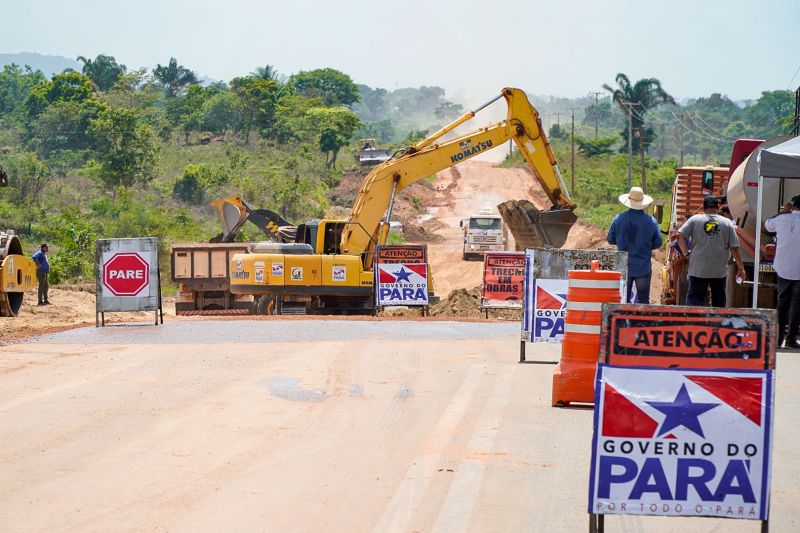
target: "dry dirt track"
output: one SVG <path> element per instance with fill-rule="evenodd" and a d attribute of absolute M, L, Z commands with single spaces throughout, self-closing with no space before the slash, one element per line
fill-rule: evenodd
<path fill-rule="evenodd" d="M 481 284 L 482 276 L 482 261 L 462 261 L 462 231 L 459 225 L 460 220 L 480 211 L 483 207 L 489 207 L 496 213 L 496 206 L 507 200 L 529 200 L 543 210 L 551 206 L 541 188 L 526 168 L 499 168 L 491 161 L 472 159 L 437 174 L 436 183 L 437 194 L 428 210 L 428 216 L 437 223 L 434 231 L 445 239 L 439 243 L 428 243 L 429 257 L 437 294 L 446 297 L 451 290 L 462 288 L 471 289 Z M 564 247 L 569 248 L 594 248 L 605 235 L 597 228 L 580 223 L 574 226 Z M 509 235 L 508 249 L 514 250 L 514 239 Z M 504 152 L 498 149 L 490 153 L 503 156 Z"/>
<path fill-rule="evenodd" d="M 585 531 L 591 411 L 548 408 L 552 365 L 517 363 L 518 325 L 497 323 L 277 320 L 168 323 L 161 327 L 85 328 L 0 347 L 0 519 L 3 531 L 330 531 L 334 532 L 407 531 Z M 797 481 L 800 477 L 800 458 L 796 446 L 800 416 L 800 366 L 794 353 L 779 357 L 773 491 L 773 533 L 800 529 Z M 609 531 L 756 531 L 757 524 L 705 519 L 609 518 Z M 528 350 L 531 358 L 551 361 L 556 355 Z"/>

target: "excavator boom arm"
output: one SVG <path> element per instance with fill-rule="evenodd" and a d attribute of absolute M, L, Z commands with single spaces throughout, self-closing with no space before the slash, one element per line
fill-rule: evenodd
<path fill-rule="evenodd" d="M 575 206 L 568 193 L 551 148 L 542 129 L 538 113 L 530 104 L 524 92 L 520 89 L 506 88 L 501 93 L 508 105 L 508 113 L 505 121 L 441 142 L 436 142 L 456 127 L 474 117 L 477 111 L 488 105 L 467 113 L 399 155 L 376 168 L 366 177 L 354 204 L 349 223 L 342 234 L 341 249 L 344 253 L 357 255 L 370 251 L 373 242 L 384 243 L 389 229 L 381 224 L 381 219 L 391 204 L 396 193 L 420 179 L 450 167 L 513 139 L 556 210 L 573 210 Z"/>

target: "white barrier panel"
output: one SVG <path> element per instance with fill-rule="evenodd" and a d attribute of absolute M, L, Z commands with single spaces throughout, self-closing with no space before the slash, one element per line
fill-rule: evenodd
<path fill-rule="evenodd" d="M 160 275 L 158 263 L 158 247 L 156 238 L 126 238 L 124 239 L 100 239 L 96 241 L 95 269 L 96 283 L 96 325 L 104 324 L 104 313 L 115 311 L 156 311 L 156 323 L 158 319 L 158 312 L 162 310 L 160 284 Z"/>
<path fill-rule="evenodd" d="M 423 263 L 397 263 L 387 264 L 377 263 L 375 267 L 376 277 L 375 283 L 376 287 L 376 306 L 429 306 L 428 289 L 427 264 Z"/>
<path fill-rule="evenodd" d="M 590 481 L 589 514 L 615 514 L 690 516 L 706 516 L 758 520 L 768 520 L 774 377 L 774 370 L 710 370 L 671 368 L 619 367 L 599 363 L 596 377 L 594 427 Z"/>

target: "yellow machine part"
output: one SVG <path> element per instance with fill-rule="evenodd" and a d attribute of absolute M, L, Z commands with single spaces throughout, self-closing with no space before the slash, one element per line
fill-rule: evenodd
<path fill-rule="evenodd" d="M 360 257 L 351 255 L 287 254 L 270 254 L 251 253 L 234 255 L 231 260 L 231 293 L 236 294 L 273 295 L 293 294 L 326 295 L 353 295 L 370 294 L 373 286 L 373 271 L 364 271 Z"/>
<path fill-rule="evenodd" d="M 30 259 L 21 255 L 8 255 L 2 261 L 0 269 L 0 316 L 17 316 L 21 307 L 24 293 L 33 289 L 36 283 L 36 264 Z"/>

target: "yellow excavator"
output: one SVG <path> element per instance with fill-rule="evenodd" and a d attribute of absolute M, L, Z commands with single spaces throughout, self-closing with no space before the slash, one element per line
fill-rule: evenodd
<path fill-rule="evenodd" d="M 513 139 L 551 202 L 552 209 L 529 214 L 530 228 L 545 246 L 561 246 L 576 218 L 574 213 L 575 203 L 571 200 L 551 148 L 542 128 L 538 113 L 529 102 L 524 90 L 505 87 L 498 96 L 476 109 L 467 113 L 414 145 L 398 152 L 366 175 L 348 220 L 313 220 L 298 226 L 294 243 L 252 243 L 248 253 L 232 256 L 230 267 L 232 293 L 262 297 L 270 302 L 263 309 L 276 314 L 329 313 L 371 313 L 374 307 L 373 266 L 376 246 L 385 243 L 389 232 L 389 222 L 397 192 L 419 180 L 464 161 Z M 502 97 L 507 103 L 507 117 L 504 121 L 447 139 L 442 138 Z"/>

